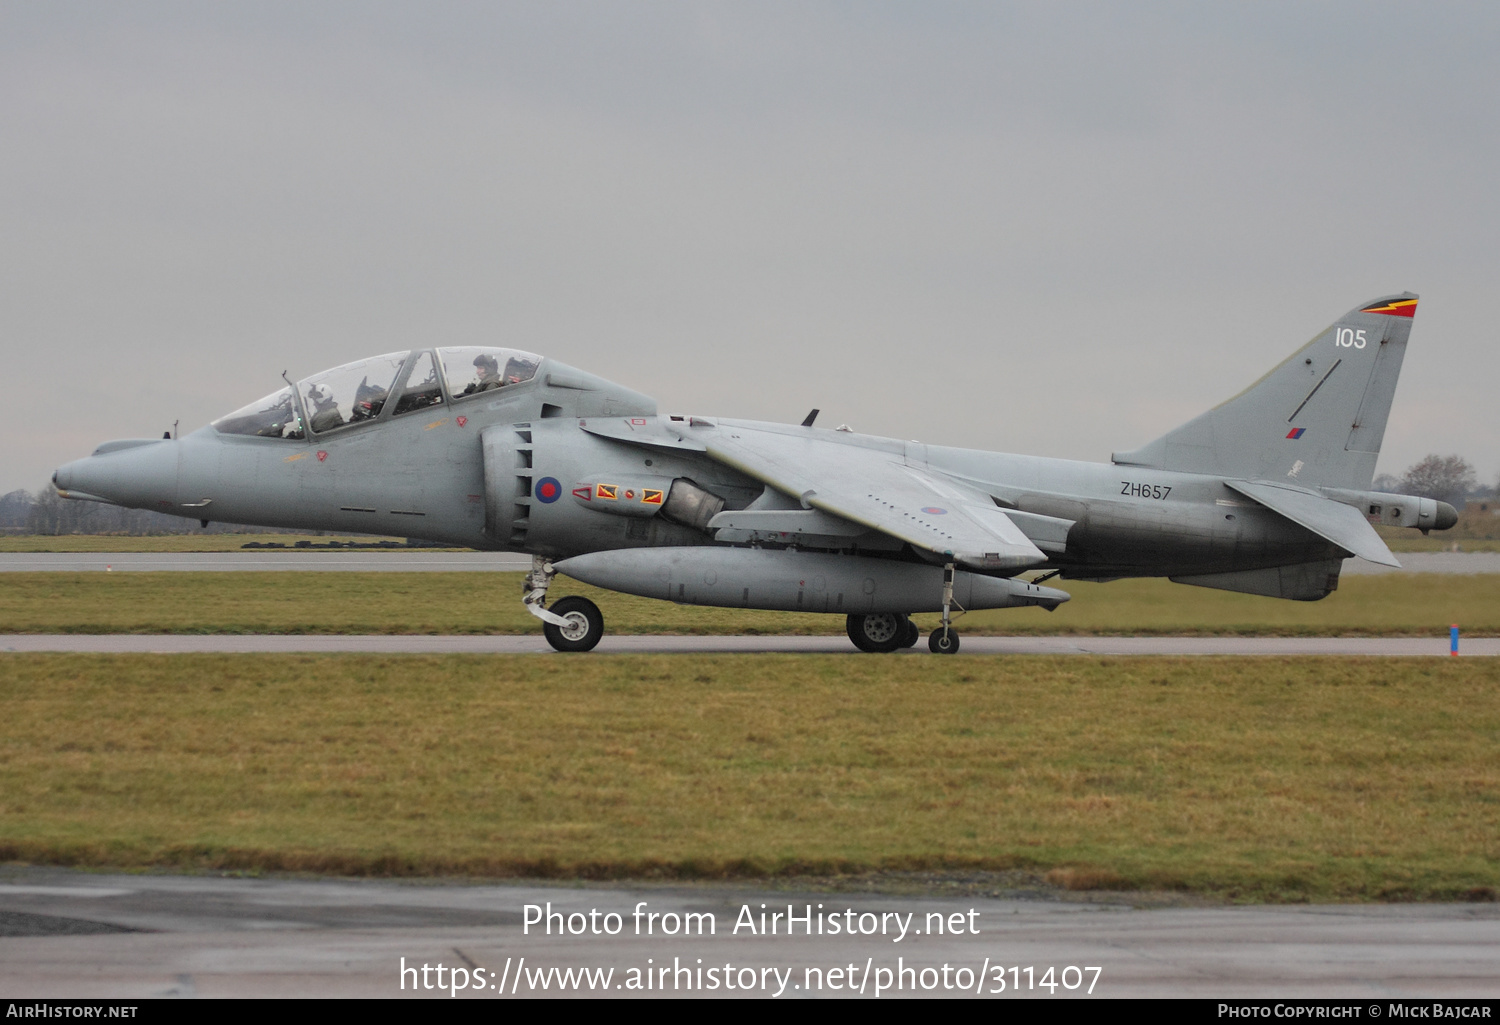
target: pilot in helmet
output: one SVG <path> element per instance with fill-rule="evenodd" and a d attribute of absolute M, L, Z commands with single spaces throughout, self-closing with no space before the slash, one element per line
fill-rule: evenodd
<path fill-rule="evenodd" d="M 472 362 L 476 369 L 477 381 L 467 386 L 464 390 L 464 394 L 472 394 L 500 387 L 504 383 L 501 378 L 497 359 L 493 356 L 488 354 L 481 354 Z"/>
<path fill-rule="evenodd" d="M 333 391 L 327 384 L 319 383 L 313 385 L 308 391 L 308 397 L 314 405 L 314 410 L 309 424 L 314 432 L 322 432 L 343 425 L 344 421 L 334 400 Z"/>

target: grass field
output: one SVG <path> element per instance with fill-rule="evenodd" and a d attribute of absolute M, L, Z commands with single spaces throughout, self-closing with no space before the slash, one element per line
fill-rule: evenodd
<path fill-rule="evenodd" d="M 314 633 L 519 634 L 539 632 L 539 623 L 521 608 L 520 573 L 91 573 L 0 573 L 0 633 Z M 956 621 L 962 632 L 972 634 L 1371 636 L 1443 636 L 1455 621 L 1471 636 L 1500 636 L 1500 579 L 1493 576 L 1387 575 L 1347 578 L 1333 595 L 1317 603 L 1293 602 L 1173 584 L 1163 580 L 1136 580 L 1099 584 L 1064 582 L 1074 599 L 1051 614 L 1034 608 L 971 613 Z M 840 634 L 844 629 L 842 616 L 698 608 L 606 592 L 559 578 L 551 592 L 553 598 L 575 593 L 593 598 L 603 610 L 608 631 L 632 634 Z M 925 631 L 938 624 L 936 614 L 916 617 Z"/>
<path fill-rule="evenodd" d="M 1500 660 L 1161 658 L 859 659 L 830 656 L 619 656 L 592 658 L 427 656 L 112 656 L 0 655 L 6 724 L 0 735 L 0 857 L 37 863 L 359 873 L 694 878 L 923 869 L 1031 870 L 1074 888 L 1172 889 L 1232 900 L 1494 899 L 1500 879 Z"/>

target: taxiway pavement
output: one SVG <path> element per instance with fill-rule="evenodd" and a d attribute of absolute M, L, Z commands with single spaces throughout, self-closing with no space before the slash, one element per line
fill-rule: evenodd
<path fill-rule="evenodd" d="M 11 998 L 196 996 L 421 997 L 449 1000 L 454 968 L 463 968 L 470 998 L 587 995 L 588 985 L 561 986 L 552 969 L 614 969 L 595 995 L 840 997 L 873 996 L 877 983 L 893 984 L 901 968 L 911 969 L 902 989 L 882 996 L 1082 997 L 1093 972 L 1068 972 L 1075 989 L 1027 987 L 1051 966 L 1055 982 L 1067 967 L 1100 969 L 1093 997 L 1343 997 L 1374 1000 L 1500 996 L 1500 906 L 1491 904 L 1171 908 L 1144 910 L 1120 903 L 974 897 L 785 892 L 736 885 L 566 887 L 359 880 L 221 878 L 213 876 L 105 875 L 46 868 L 0 869 L 0 995 Z M 854 923 L 857 935 L 787 935 L 784 917 L 775 936 L 760 933 L 761 904 L 765 910 L 831 916 Z M 697 970 L 727 966 L 748 990 L 709 989 Z M 712 916 L 712 935 L 685 936 L 681 924 L 688 913 Z M 549 937 L 539 924 L 525 929 L 528 903 L 543 917 L 549 903 L 558 916 Z M 651 991 L 623 988 L 647 968 L 669 972 Z M 658 914 L 652 935 L 635 935 L 634 911 L 644 902 L 643 915 Z M 899 917 L 908 915 L 908 933 L 898 941 Z M 438 963 L 445 965 L 444 988 L 435 986 Z M 583 935 L 558 935 L 572 923 Z M 756 931 L 743 927 L 746 907 Z"/>
<path fill-rule="evenodd" d="M 0 634 L 0 651 L 98 653 L 357 653 L 380 654 L 556 654 L 539 634 L 512 636 L 437 635 L 256 635 Z M 1449 638 L 1075 637 L 997 637 L 961 636 L 959 655 L 1108 655 L 1401 656 L 1450 656 Z M 857 655 L 844 636 L 704 636 L 606 635 L 595 650 L 599 654 L 820 653 Z M 1500 638 L 1461 639 L 1461 657 L 1500 655 Z M 900 655 L 930 655 L 922 642 Z"/>

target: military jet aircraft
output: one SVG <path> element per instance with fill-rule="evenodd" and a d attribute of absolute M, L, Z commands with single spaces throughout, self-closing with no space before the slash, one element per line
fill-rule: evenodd
<path fill-rule="evenodd" d="M 605 631 L 600 609 L 582 596 L 545 603 L 555 573 L 617 591 L 688 604 L 843 614 L 851 642 L 863 651 L 890 652 L 920 640 L 911 613 L 941 612 L 928 644 L 934 653 L 957 652 L 956 611 L 1029 606 L 1052 609 L 1070 597 L 1043 582 L 1161 576 L 1186 584 L 1299 600 L 1319 600 L 1336 588 L 1343 558 L 1398 565 L 1371 523 L 1444 530 L 1457 522 L 1454 508 L 1431 499 L 1369 491 L 1418 298 L 1405 292 L 1357 306 L 1243 392 L 1148 444 L 1099 464 L 928 445 L 815 426 L 816 409 L 799 425 L 663 413 L 643 394 L 533 353 L 494 347 L 442 347 L 390 353 L 341 366 L 287 385 L 185 437 L 114 441 L 56 471 L 52 480 L 63 496 L 230 523 L 410 536 L 479 549 L 530 553 L 523 602 L 558 651 L 589 651 Z"/>

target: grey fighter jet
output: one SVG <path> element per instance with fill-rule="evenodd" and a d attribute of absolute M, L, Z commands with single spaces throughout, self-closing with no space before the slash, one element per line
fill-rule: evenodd
<path fill-rule="evenodd" d="M 479 549 L 524 552 L 534 557 L 522 600 L 559 651 L 589 651 L 605 630 L 598 606 L 576 595 L 545 603 L 556 572 L 608 589 L 687 604 L 843 614 L 851 642 L 864 651 L 889 652 L 918 642 L 912 612 L 941 612 L 942 624 L 928 639 L 932 652 L 956 653 L 955 611 L 1028 606 L 1053 609 L 1070 596 L 1042 583 L 1054 577 L 1100 581 L 1140 576 L 1295 600 L 1316 600 L 1335 590 L 1346 557 L 1398 565 L 1371 523 L 1443 530 L 1457 522 L 1454 508 L 1439 501 L 1369 490 L 1418 300 L 1409 292 L 1357 306 L 1240 394 L 1148 444 L 1099 464 L 927 445 L 814 426 L 816 410 L 798 425 L 659 413 L 652 398 L 545 357 L 504 348 L 452 347 L 389 353 L 316 374 L 237 410 L 183 438 L 111 441 L 53 474 L 62 495 L 222 522 L 408 536 Z"/>

